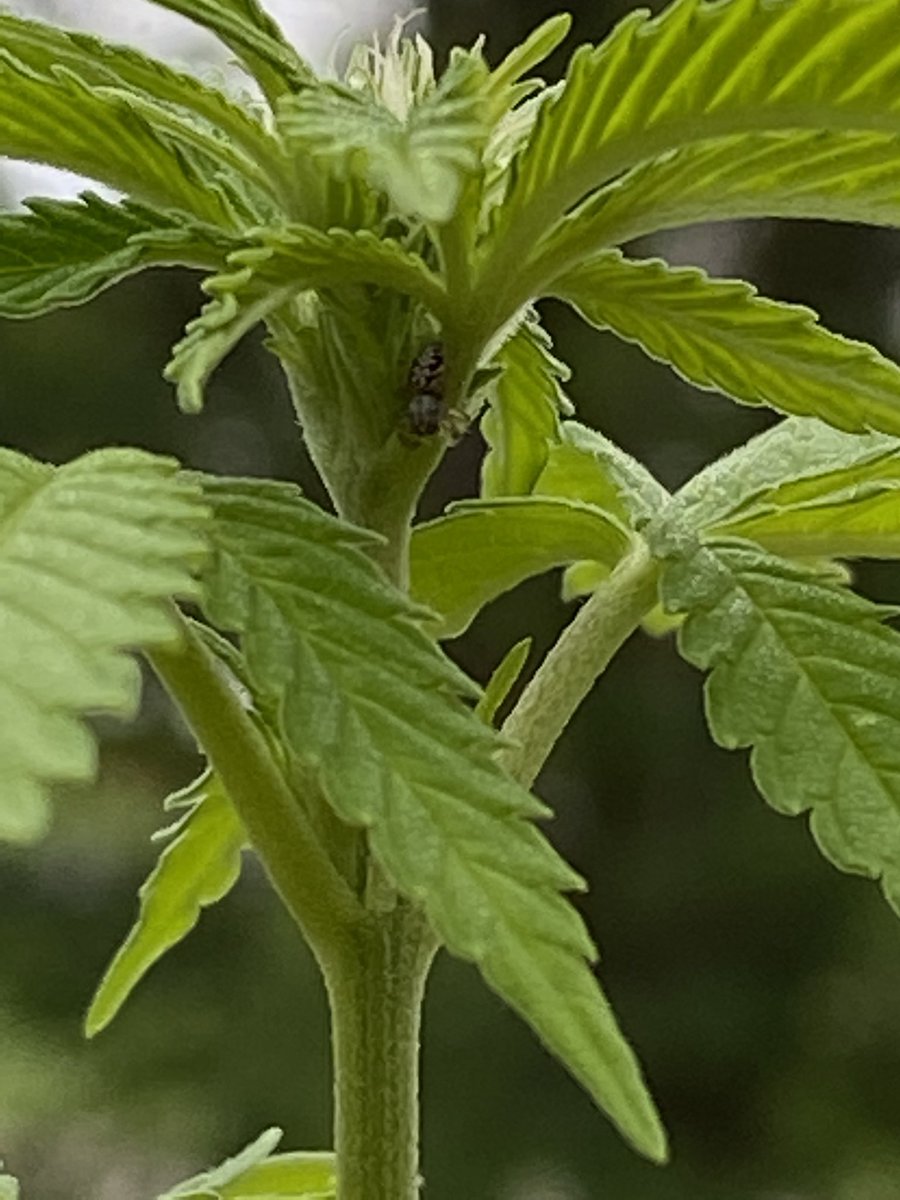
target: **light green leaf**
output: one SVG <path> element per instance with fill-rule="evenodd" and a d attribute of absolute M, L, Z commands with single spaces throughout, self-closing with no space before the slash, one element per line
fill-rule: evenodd
<path fill-rule="evenodd" d="M 20 1193 L 18 1181 L 14 1177 L 3 1174 L 0 1177 L 0 1200 L 19 1200 Z"/>
<path fill-rule="evenodd" d="M 759 217 L 810 218 L 891 226 L 900 223 L 900 138 L 896 134 L 864 133 L 851 130 L 741 135 L 692 144 L 643 163 L 588 198 L 541 240 L 527 273 L 536 281 L 549 280 L 598 250 L 657 231 L 703 222 Z"/>
<path fill-rule="evenodd" d="M 88 86 L 125 88 L 173 106 L 183 114 L 199 120 L 208 133 L 217 131 L 240 146 L 256 160 L 262 161 L 276 150 L 274 140 L 261 123 L 243 106 L 191 75 L 177 70 L 128 46 L 115 45 L 85 33 L 63 30 L 53 25 L 29 20 L 5 12 L 0 14 L 0 44 L 25 66 L 45 76 L 52 76 L 56 68 L 62 67 L 72 72 Z"/>
<path fill-rule="evenodd" d="M 489 392 L 489 406 L 481 421 L 481 431 L 490 448 L 482 463 L 481 494 L 483 498 L 529 494 L 546 463 L 550 448 L 558 441 L 560 412 L 570 411 L 570 406 L 560 384 L 569 378 L 569 369 L 551 354 L 552 341 L 535 314 L 531 314 L 502 346 L 493 360 L 501 371 Z"/>
<path fill-rule="evenodd" d="M 31 317 L 62 307 L 82 303 L 123 278 L 151 265 L 181 264 L 214 269 L 237 243 L 215 227 L 190 220 L 180 213 L 156 209 L 128 201 L 116 205 L 87 192 L 78 201 L 28 200 L 29 214 L 0 214 L 0 314 L 7 317 Z"/>
<path fill-rule="evenodd" d="M 277 1197 L 287 1200 L 333 1200 L 336 1195 L 335 1161 L 333 1154 L 326 1152 L 294 1152 L 273 1156 L 255 1165 L 234 1180 L 220 1187 L 221 1200 L 242 1200 L 252 1197 L 262 1200 L 273 1200 Z"/>
<path fill-rule="evenodd" d="M 171 596 L 194 597 L 197 589 L 190 575 L 204 554 L 204 510 L 198 488 L 177 475 L 177 463 L 138 451 L 114 449 L 86 455 L 56 470 L 8 450 L 0 452 L 0 824 L 0 837 L 24 841 L 40 835 L 47 824 L 47 783 L 56 780 L 88 780 L 95 774 L 96 742 L 79 718 L 94 711 L 132 717 L 139 703 L 140 672 L 124 650 L 177 643 L 178 628 L 167 602 Z"/>
<path fill-rule="evenodd" d="M 495 757 L 499 739 L 459 698 L 476 690 L 419 628 L 420 611 L 388 583 L 363 551 L 371 536 L 328 517 L 286 486 L 266 482 L 208 481 L 205 493 L 214 510 L 213 560 L 206 576 L 205 608 L 213 623 L 240 634 L 247 668 L 257 693 L 278 705 L 285 742 L 346 823 L 367 827 L 371 849 L 399 890 L 424 906 L 438 934 L 455 954 L 476 962 L 489 983 L 526 1019 L 638 1148 L 655 1159 L 665 1155 L 665 1139 L 634 1060 L 586 963 L 593 949 L 581 922 L 559 892 L 580 884 L 529 819 L 546 811 L 500 769 Z"/>
<path fill-rule="evenodd" d="M 481 148 L 488 135 L 487 68 L 480 57 L 458 51 L 435 89 L 395 113 L 380 99 L 340 83 L 322 84 L 281 103 L 278 124 L 290 150 L 314 156 L 340 179 L 362 178 L 376 191 L 386 195 L 395 211 L 441 224 L 453 216 L 465 180 L 478 169 Z"/>
<path fill-rule="evenodd" d="M 167 807 L 188 809 L 175 824 L 156 835 L 169 840 L 152 872 L 140 890 L 140 915 L 105 973 L 95 995 L 85 1021 L 86 1036 L 92 1037 L 108 1025 L 149 968 L 194 928 L 203 909 L 222 899 L 238 880 L 246 837 L 239 819 L 220 782 L 207 772 L 182 792 L 170 798 Z"/>
<path fill-rule="evenodd" d="M 655 18 L 644 8 L 630 13 L 599 47 L 583 46 L 573 56 L 564 89 L 552 104 L 545 106 L 530 142 L 520 155 L 507 202 L 499 208 L 495 235 L 502 239 L 501 261 L 487 262 L 487 274 L 512 265 L 543 231 L 589 192 L 636 164 L 688 144 L 741 133 L 833 129 L 900 133 L 900 62 L 892 52 L 900 9 L 896 0 L 868 0 L 863 4 L 826 0 L 804 0 L 767 4 L 754 0 L 677 0 Z"/>
<path fill-rule="evenodd" d="M 532 496 L 502 498 L 489 502 L 464 502 L 454 505 L 446 515 L 415 528 L 410 549 L 411 592 L 415 599 L 442 616 L 436 634 L 440 637 L 453 637 L 463 632 L 485 605 L 526 578 L 584 558 L 598 559 L 613 567 L 629 547 L 628 532 L 618 521 L 592 506 L 565 499 Z"/>
<path fill-rule="evenodd" d="M 283 1134 L 279 1128 L 270 1128 L 240 1153 L 218 1167 L 193 1177 L 165 1194 L 159 1200 L 226 1200 L 302 1200 L 334 1200 L 336 1186 L 333 1154 L 325 1152 L 294 1152 L 274 1154 Z"/>
<path fill-rule="evenodd" d="M 549 450 L 546 463 L 532 488 L 534 495 L 562 497 L 592 505 L 609 514 L 630 528 L 639 529 L 668 506 L 670 494 L 643 465 L 598 431 L 571 420 L 562 422 L 558 443 Z"/>
<path fill-rule="evenodd" d="M 554 284 L 554 293 L 575 306 L 588 321 L 635 343 L 700 388 L 719 391 L 745 404 L 766 404 L 779 411 L 818 417 L 841 429 L 860 432 L 876 429 L 900 434 L 900 368 L 870 346 L 830 333 L 817 323 L 816 315 L 808 308 L 760 298 L 753 287 L 740 280 L 715 280 L 696 268 L 670 268 L 660 260 L 629 261 L 616 251 L 598 255 Z"/>
<path fill-rule="evenodd" d="M 486 724 L 491 725 L 498 711 L 506 700 L 521 675 L 531 651 L 533 639 L 527 636 L 510 648 L 492 675 L 475 709 L 476 713 Z"/>
<path fill-rule="evenodd" d="M 849 435 L 810 418 L 787 418 L 701 470 L 679 490 L 659 525 L 679 524 L 695 532 L 722 525 L 748 511 L 771 505 L 776 494 L 785 506 L 826 493 L 851 488 L 860 471 L 862 479 L 900 449 L 900 441 L 884 434 Z"/>
<path fill-rule="evenodd" d="M 206 1193 L 217 1197 L 221 1188 L 238 1180 L 242 1175 L 267 1159 L 272 1155 L 283 1137 L 283 1130 L 272 1126 L 236 1155 L 228 1159 L 220 1165 L 193 1177 L 161 1196 L 157 1200 L 172 1200 L 195 1193 Z"/>
<path fill-rule="evenodd" d="M 689 614 L 679 634 L 680 651 L 689 662 L 711 672 L 706 688 L 707 717 L 715 740 L 726 748 L 753 746 L 751 761 L 757 787 L 778 811 L 792 815 L 811 810 L 810 826 L 823 853 L 840 868 L 880 879 L 887 900 L 900 912 L 900 633 L 881 622 L 895 611 L 881 608 L 807 569 L 775 557 L 749 543 L 712 541 L 673 562 L 663 574 L 662 593 L 668 609 Z"/>
<path fill-rule="evenodd" d="M 317 77 L 284 36 L 277 24 L 255 0 L 153 0 L 159 6 L 181 14 L 212 31 L 243 60 L 270 98 L 275 99 L 280 94 L 314 84 Z"/>
<path fill-rule="evenodd" d="M 297 294 L 318 287 L 332 289 L 346 284 L 368 283 L 414 295 L 441 313 L 446 299 L 442 284 L 419 257 L 404 250 L 399 243 L 364 230 L 356 232 L 339 229 L 323 232 L 307 226 L 296 225 L 278 229 L 252 231 L 253 242 L 228 255 L 226 271 L 205 281 L 202 288 L 214 298 L 188 327 L 185 338 L 176 346 L 164 376 L 178 385 L 179 404 L 188 412 L 202 408 L 204 387 L 211 373 L 251 327 Z"/>
<path fill-rule="evenodd" d="M 550 17 L 535 28 L 522 43 L 515 47 L 490 74 L 490 91 L 500 97 L 506 98 L 527 72 L 547 59 L 568 35 L 572 22 L 571 14 L 562 12 Z"/>
<path fill-rule="evenodd" d="M 164 207 L 180 208 L 202 219 L 227 226 L 233 222 L 230 205 L 221 189 L 213 185 L 209 164 L 187 144 L 179 145 L 158 131 L 123 99 L 92 87 L 65 66 L 55 67 L 45 73 L 23 64 L 4 48 L 0 50 L 0 155 L 40 162 L 78 172 L 140 199 Z"/>
<path fill-rule="evenodd" d="M 863 447 L 846 446 L 838 465 L 816 474 L 808 466 L 805 475 L 785 479 L 758 493 L 719 525 L 719 532 L 755 540 L 773 552 L 796 557 L 820 556 L 894 558 L 900 556 L 900 440 L 873 435 L 863 440 L 835 434 L 846 442 L 863 441 Z"/>
<path fill-rule="evenodd" d="M 723 524 L 716 532 L 754 540 L 772 552 L 793 557 L 826 556 L 830 557 L 900 559 L 900 480 L 895 480 L 893 487 L 866 489 L 864 484 L 861 489 L 842 498 L 825 498 L 816 503 L 772 508 L 768 511 L 756 511 Z"/>

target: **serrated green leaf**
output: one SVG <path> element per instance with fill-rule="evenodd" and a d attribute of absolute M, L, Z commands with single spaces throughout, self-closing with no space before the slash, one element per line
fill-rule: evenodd
<path fill-rule="evenodd" d="M 464 631 L 484 605 L 529 577 L 583 558 L 599 559 L 612 567 L 628 549 L 629 539 L 626 529 L 612 517 L 594 507 L 565 499 L 530 496 L 499 498 L 491 502 L 464 502 L 454 505 L 445 516 L 414 528 L 410 552 L 411 590 L 413 597 L 442 618 L 435 632 L 438 637 L 454 637 Z"/>
<path fill-rule="evenodd" d="M 494 362 L 501 370 L 489 393 L 489 406 L 481 421 L 481 431 L 490 448 L 482 463 L 481 496 L 486 499 L 509 495 L 528 495 L 546 463 L 550 449 L 559 439 L 560 413 L 571 409 L 560 385 L 570 377 L 569 369 L 551 354 L 551 339 L 535 316 L 531 314 L 495 354 Z"/>
<path fill-rule="evenodd" d="M 174 106 L 180 111 L 200 120 L 207 131 L 216 131 L 235 142 L 254 158 L 263 159 L 274 150 L 274 141 L 261 122 L 253 117 L 247 109 L 194 76 L 177 70 L 128 46 L 116 45 L 86 33 L 63 30 L 53 25 L 30 20 L 5 12 L 0 14 L 0 44 L 26 66 L 49 77 L 57 66 L 73 72 L 87 85 L 94 87 L 122 87 Z"/>
<path fill-rule="evenodd" d="M 896 439 L 884 434 L 849 435 L 810 418 L 788 418 L 704 468 L 678 491 L 659 525 L 675 523 L 687 526 L 694 532 L 723 525 L 741 514 L 769 504 L 774 493 L 782 495 L 784 504 L 796 503 L 818 495 L 851 487 L 857 472 L 868 472 L 896 452 L 900 444 Z"/>
<path fill-rule="evenodd" d="M 338 228 L 325 232 L 306 226 L 296 225 L 278 229 L 262 229 L 252 233 L 252 242 L 227 256 L 227 271 L 206 280 L 202 288 L 214 298 L 187 328 L 186 336 L 175 348 L 164 376 L 177 384 L 180 404 L 188 412 L 202 408 L 204 387 L 211 373 L 251 327 L 297 294 L 317 287 L 333 289 L 345 284 L 368 283 L 414 295 L 442 313 L 446 297 L 442 284 L 419 257 L 406 251 L 396 242 L 364 230 L 352 232 Z"/>
<path fill-rule="evenodd" d="M 140 915 L 105 973 L 92 1002 L 85 1021 L 86 1036 L 91 1037 L 109 1025 L 147 970 L 195 927 L 203 909 L 221 900 L 238 880 L 246 836 L 234 808 L 218 780 L 207 772 L 172 800 L 166 807 L 188 808 L 175 824 L 157 834 L 169 840 L 152 872 L 140 890 Z"/>
<path fill-rule="evenodd" d="M 900 492 L 896 481 L 893 487 L 861 491 L 844 497 L 795 506 L 776 507 L 732 520 L 717 528 L 717 532 L 753 540 L 774 553 L 795 557 L 824 556 L 844 558 L 865 558 L 894 559 L 900 557 Z"/>
<path fill-rule="evenodd" d="M 528 819 L 546 811 L 502 771 L 495 759 L 497 736 L 458 698 L 473 686 L 420 630 L 420 612 L 386 581 L 362 549 L 371 536 L 324 515 L 285 486 L 266 482 L 208 481 L 205 493 L 215 512 L 212 562 L 205 578 L 205 608 L 213 623 L 241 634 L 244 656 L 257 692 L 278 704 L 285 744 L 313 776 L 343 821 L 367 828 L 371 849 L 399 890 L 425 907 L 437 932 L 456 955 L 475 961 L 490 984 L 530 1023 L 638 1148 L 655 1159 L 665 1155 L 665 1139 L 631 1052 L 620 1033 L 584 959 L 593 951 L 582 924 L 559 892 L 580 883 Z"/>
<path fill-rule="evenodd" d="M 697 268 L 671 268 L 658 259 L 631 261 L 614 251 L 600 254 L 554 284 L 554 293 L 577 308 L 590 323 L 613 331 L 669 365 L 695 386 L 720 392 L 746 404 L 766 404 L 779 411 L 817 417 L 840 429 L 858 432 L 874 429 L 900 434 L 900 368 L 870 346 L 829 332 L 819 325 L 811 309 L 761 298 L 752 286 L 740 280 L 716 280 Z"/>
<path fill-rule="evenodd" d="M 277 24 L 255 0 L 153 0 L 158 6 L 177 12 L 213 32 L 242 59 L 272 100 L 282 93 L 314 84 L 317 77 L 285 37 Z"/>
<path fill-rule="evenodd" d="M 475 709 L 477 715 L 487 724 L 492 725 L 498 711 L 504 703 L 521 675 L 531 651 L 533 639 L 527 636 L 511 647 L 493 673 Z"/>
<path fill-rule="evenodd" d="M 655 18 L 646 10 L 632 11 L 599 47 L 582 46 L 572 58 L 565 87 L 553 103 L 544 107 L 532 138 L 519 156 L 510 193 L 498 212 L 495 236 L 504 241 L 501 265 L 510 265 L 550 225 L 590 191 L 636 164 L 691 143 L 742 133 L 834 129 L 897 133 L 900 129 L 900 62 L 885 48 L 892 46 L 900 11 L 897 0 L 868 0 L 863 4 L 826 0 L 762 3 L 758 0 L 677 0 Z M 496 273 L 496 260 L 485 267 Z"/>
<path fill-rule="evenodd" d="M 156 131 L 150 123 L 119 96 L 93 88 L 67 67 L 57 66 L 43 73 L 16 59 L 8 50 L 0 47 L 0 154 L 8 157 L 40 162 L 80 173 L 142 200 L 167 208 L 179 208 L 206 221 L 227 226 L 232 223 L 231 207 L 220 187 L 214 187 L 208 166 L 189 145 L 180 145 Z"/>
<path fill-rule="evenodd" d="M 213 226 L 192 221 L 179 212 L 156 209 L 128 201 L 115 205 L 89 192 L 76 201 L 26 200 L 30 214 L 0 214 L 0 315 L 11 317 L 34 317 L 59 307 L 80 304 L 125 277 L 148 266 L 178 264 L 214 269 L 237 243 Z"/>
<path fill-rule="evenodd" d="M 139 702 L 140 672 L 124 650 L 177 643 L 178 628 L 166 602 L 173 596 L 193 597 L 197 592 L 191 573 L 204 555 L 204 512 L 198 487 L 177 475 L 177 463 L 138 451 L 115 449 L 88 454 L 56 470 L 6 449 L 0 454 L 0 836 L 23 841 L 40 835 L 47 823 L 47 784 L 54 780 L 90 780 L 96 767 L 96 743 L 79 718 L 91 711 L 133 716 Z"/>
<path fill-rule="evenodd" d="M 193 1177 L 161 1196 L 157 1200 L 194 1200 L 201 1197 L 210 1197 L 215 1200 L 247 1200 L 251 1197 L 267 1200 L 331 1200 L 335 1194 L 334 1154 L 324 1152 L 296 1152 L 273 1154 L 283 1135 L 280 1129 L 274 1127 L 267 1130 L 237 1155 L 217 1167 Z"/>
<path fill-rule="evenodd" d="M 688 614 L 678 636 L 680 651 L 689 662 L 711 672 L 706 687 L 707 716 L 715 740 L 727 748 L 752 746 L 751 766 L 759 790 L 778 811 L 793 815 L 811 809 L 810 826 L 823 853 L 840 868 L 880 879 L 887 900 L 900 912 L 900 633 L 881 622 L 894 614 L 811 572 L 745 542 L 709 542 L 669 565 L 662 579 L 662 593 L 668 609 Z"/>
<path fill-rule="evenodd" d="M 567 13 L 559 13 L 550 17 L 535 28 L 524 41 L 514 48 L 490 74 L 490 90 L 499 96 L 506 97 L 510 91 L 530 70 L 546 60 L 568 35 L 573 18 Z"/>
<path fill-rule="evenodd" d="M 400 109 L 393 112 L 382 99 L 340 83 L 321 84 L 283 102 L 279 109 L 279 127 L 291 151 L 313 156 L 340 179 L 362 178 L 376 191 L 384 194 L 397 212 L 441 224 L 452 218 L 465 180 L 478 169 L 481 149 L 489 133 L 486 66 L 479 57 L 458 52 L 435 88 L 420 98 L 396 96 Z"/>
<path fill-rule="evenodd" d="M 658 231 L 703 222 L 759 217 L 810 218 L 891 226 L 900 223 L 900 138 L 895 134 L 863 133 L 845 130 L 765 134 L 745 134 L 690 145 L 641 164 L 587 199 L 541 240 L 527 271 L 536 280 L 548 280 L 595 251 Z"/>

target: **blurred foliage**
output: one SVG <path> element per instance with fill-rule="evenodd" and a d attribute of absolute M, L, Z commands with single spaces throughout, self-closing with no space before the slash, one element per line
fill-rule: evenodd
<path fill-rule="evenodd" d="M 431 1200 L 890 1200 L 900 1195 L 900 928 L 872 884 L 838 875 L 815 852 L 803 820 L 778 819 L 754 793 L 744 757 L 713 748 L 704 729 L 699 677 L 675 657 L 670 642 L 639 638 L 626 647 L 577 718 L 541 779 L 541 791 L 558 813 L 552 836 L 592 884 L 583 909 L 603 949 L 603 980 L 638 1048 L 672 1134 L 675 1162 L 661 1171 L 635 1158 L 519 1022 L 462 965 L 440 958 L 429 991 L 424 1059 L 425 1167 Z M 239 886 L 146 980 L 107 1033 L 86 1044 L 79 1027 L 93 988 L 134 915 L 136 890 L 154 860 L 148 834 L 161 823 L 161 797 L 190 779 L 198 764 L 189 738 L 149 680 L 143 716 L 132 728 L 105 723 L 103 771 L 99 786 L 66 795 L 54 833 L 38 851 L 5 851 L 0 864 L 0 1156 L 23 1181 L 23 1200 L 148 1200 L 168 1184 L 232 1153 L 270 1123 L 285 1127 L 285 1148 L 327 1146 L 330 1120 L 326 1011 L 320 982 L 307 951 L 252 862 Z M 2 443 L 60 462 L 101 443 L 128 444 L 175 453 L 194 467 L 294 479 L 321 496 L 298 443 L 278 364 L 256 343 L 241 347 L 214 381 L 203 417 L 181 417 L 160 374 L 169 347 L 200 302 L 195 276 L 152 271 L 81 309 L 26 324 L 0 323 Z M 751 277 L 768 294 L 815 305 L 832 327 L 897 353 L 895 276 L 900 238 L 885 232 L 774 222 L 669 235 L 640 250 Z M 552 310 L 557 352 L 575 368 L 571 392 L 581 415 L 638 454 L 671 486 L 764 424 L 762 415 L 694 391 L 632 348 L 591 332 Z M 451 650 L 482 681 L 514 641 L 532 632 L 542 653 L 568 616 L 555 578 L 542 578 L 494 604 Z M 554 6 L 538 0 L 475 5 L 471 0 L 434 0 L 431 33 L 443 47 L 490 29 L 489 54 L 496 59 Z M 470 434 L 442 468 L 424 507 L 428 513 L 475 489 L 480 441 Z M 627 5 L 583 1 L 571 41 L 599 38 Z M 878 599 L 900 599 L 898 570 L 883 565 L 859 570 L 864 589 Z"/>

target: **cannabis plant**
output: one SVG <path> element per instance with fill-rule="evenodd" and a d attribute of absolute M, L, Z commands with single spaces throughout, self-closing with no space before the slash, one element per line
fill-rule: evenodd
<path fill-rule="evenodd" d="M 110 1022 L 141 977 L 235 883 L 245 849 L 257 856 L 321 966 L 333 1018 L 336 1154 L 276 1154 L 277 1131 L 171 1195 L 411 1200 L 419 1192 L 417 1081 L 420 1007 L 428 969 L 439 947 L 473 962 L 642 1155 L 664 1161 L 667 1139 L 637 1063 L 593 974 L 594 944 L 565 894 L 584 886 L 536 824 L 549 814 L 529 789 L 577 706 L 633 631 L 676 632 L 677 651 L 704 672 L 710 733 L 721 746 L 747 748 L 759 792 L 781 813 L 806 814 L 820 850 L 839 867 L 878 879 L 889 903 L 900 910 L 900 637 L 887 610 L 852 592 L 843 559 L 900 556 L 900 370 L 870 347 L 826 331 L 810 310 L 760 298 L 749 284 L 625 255 L 617 247 L 649 232 L 705 221 L 766 215 L 900 223 L 900 0 L 678 0 L 658 17 L 635 11 L 600 45 L 579 47 L 561 84 L 548 88 L 530 73 L 565 37 L 568 19 L 552 18 L 493 69 L 480 44 L 453 51 L 441 74 L 420 36 L 354 50 L 342 78 L 317 78 L 254 0 L 159 0 L 219 34 L 256 82 L 260 99 L 236 99 L 135 51 L 6 14 L 0 16 L 0 153 L 75 170 L 123 193 L 124 199 L 36 200 L 0 221 L 0 310 L 16 319 L 79 303 L 147 265 L 184 264 L 205 271 L 206 302 L 165 368 L 185 413 L 200 412 L 209 374 L 259 321 L 286 374 L 303 439 L 335 508 L 332 516 L 280 481 L 202 476 L 142 450 L 104 449 L 55 468 L 6 449 L 0 457 L 0 830 L 10 840 L 36 839 L 47 828 L 50 785 L 93 776 L 97 754 L 86 713 L 133 714 L 139 699 L 138 650 L 170 691 L 209 763 L 203 775 L 166 802 L 173 819 L 131 932 L 100 983 L 85 1025 L 92 1037 Z M 639 462 L 575 418 L 535 302 L 550 295 L 572 306 L 589 324 L 634 342 L 694 384 L 788 416 L 671 495 Z M 441 650 L 494 598 L 528 576 L 562 566 L 564 595 L 584 601 L 496 730 L 525 666 L 527 646 L 512 646 L 483 693 Z M 446 450 L 477 420 L 487 445 L 479 494 L 423 525 L 413 520 L 424 488 Z"/>

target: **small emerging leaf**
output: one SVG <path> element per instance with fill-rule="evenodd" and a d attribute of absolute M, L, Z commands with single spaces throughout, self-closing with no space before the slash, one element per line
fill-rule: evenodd
<path fill-rule="evenodd" d="M 571 420 L 561 423 L 559 441 L 550 450 L 543 470 L 533 485 L 534 495 L 562 497 L 594 506 L 634 529 L 639 529 L 668 506 L 670 497 L 667 491 L 643 465 L 598 431 Z"/>
<path fill-rule="evenodd" d="M 745 514 L 776 503 L 788 505 L 830 492 L 842 492 L 869 475 L 900 449 L 900 440 L 883 434 L 849 435 L 811 418 L 787 418 L 701 470 L 678 491 L 659 525 L 682 524 L 696 531 L 722 526 Z"/>
<path fill-rule="evenodd" d="M 319 287 L 332 289 L 349 283 L 369 283 L 415 295 L 437 311 L 442 311 L 445 298 L 442 284 L 419 257 L 406 251 L 395 241 L 380 238 L 368 231 L 331 230 L 326 233 L 310 227 L 295 225 L 280 229 L 255 231 L 254 242 L 228 255 L 226 271 L 204 281 L 203 289 L 214 298 L 187 328 L 186 337 L 175 347 L 165 377 L 177 383 L 180 404 L 191 413 L 202 408 L 204 387 L 212 371 L 254 325 L 299 293 Z"/>
<path fill-rule="evenodd" d="M 241 853 L 247 839 L 239 819 L 219 781 L 207 771 L 187 789 L 171 798 L 166 807 L 189 808 L 174 825 L 156 836 L 170 839 L 150 876 L 140 890 L 140 916 L 102 979 L 84 1023 L 87 1036 L 92 1037 L 110 1023 L 147 970 L 192 930 L 199 919 L 202 909 L 215 903 L 230 891 L 240 875 Z"/>
<path fill-rule="evenodd" d="M 306 90 L 280 105 L 280 129 L 294 153 L 309 154 L 329 168 L 338 179 L 363 178 L 373 190 L 384 194 L 398 213 L 442 224 L 453 216 L 465 179 L 479 168 L 479 147 L 488 137 L 486 96 L 483 89 L 489 73 L 479 57 L 458 52 L 434 89 L 399 111 L 392 111 L 381 99 L 341 84 L 323 84 Z"/>
<path fill-rule="evenodd" d="M 550 17 L 534 29 L 521 44 L 515 47 L 491 73 L 490 84 L 491 91 L 502 95 L 518 83 L 527 72 L 548 58 L 567 36 L 572 24 L 572 16 L 567 13 L 559 13 Z"/>
<path fill-rule="evenodd" d="M 559 439 L 559 413 L 571 410 L 560 384 L 569 378 L 569 369 L 552 355 L 550 338 L 535 316 L 530 316 L 501 347 L 493 360 L 502 369 L 491 390 L 489 407 L 482 418 L 481 430 L 490 448 L 482 464 L 481 495 L 486 499 L 511 495 L 528 495 L 545 465 L 550 448 Z"/>
<path fill-rule="evenodd" d="M 507 653 L 492 675 L 475 709 L 477 715 L 488 725 L 492 725 L 498 711 L 504 703 L 521 675 L 531 651 L 533 639 L 526 637 L 514 645 Z"/>
<path fill-rule="evenodd" d="M 281 1154 L 273 1153 L 283 1137 L 279 1128 L 270 1128 L 237 1155 L 215 1168 L 195 1176 L 166 1193 L 157 1200 L 247 1200 L 252 1197 L 261 1200 L 334 1200 L 336 1193 L 334 1155 L 326 1152 L 292 1152 Z"/>

